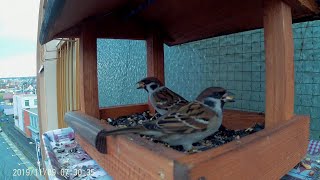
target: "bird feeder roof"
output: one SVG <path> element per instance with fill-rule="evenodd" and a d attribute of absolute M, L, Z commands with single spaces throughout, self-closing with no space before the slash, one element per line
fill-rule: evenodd
<path fill-rule="evenodd" d="M 65 38 L 80 37 L 81 23 L 91 21 L 97 28 L 97 38 L 132 39 L 145 39 L 148 33 L 156 29 L 162 33 L 165 43 L 170 46 L 221 35 L 244 31 L 263 27 L 263 5 L 264 0 L 230 0 L 226 1 L 218 0 L 204 0 L 200 1 L 192 0 L 106 0 L 47 0 L 44 4 L 44 13 L 39 39 L 40 43 L 43 44 L 55 38 Z M 315 0 L 282 0 L 292 7 L 293 21 L 298 22 L 315 19 L 318 12 L 318 5 Z"/>

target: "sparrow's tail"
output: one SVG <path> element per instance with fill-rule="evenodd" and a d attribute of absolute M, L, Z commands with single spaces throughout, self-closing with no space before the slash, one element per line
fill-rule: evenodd
<path fill-rule="evenodd" d="M 102 153 L 106 153 L 107 150 L 106 137 L 112 135 L 119 135 L 123 134 L 134 133 L 141 132 L 141 129 L 144 127 L 138 126 L 136 127 L 123 128 L 109 131 L 104 130 L 104 129 L 99 132 L 97 136 L 95 141 L 95 145 L 98 151 Z"/>

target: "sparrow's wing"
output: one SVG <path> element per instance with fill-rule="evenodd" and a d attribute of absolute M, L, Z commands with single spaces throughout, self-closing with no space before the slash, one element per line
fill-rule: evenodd
<path fill-rule="evenodd" d="M 153 93 L 153 96 L 155 103 L 156 108 L 168 111 L 177 110 L 181 107 L 188 104 L 188 101 L 186 100 L 182 97 L 169 89 L 165 87 L 164 87 L 157 91 L 158 92 Z"/>
<path fill-rule="evenodd" d="M 145 124 L 144 126 L 146 129 L 160 131 L 164 132 L 166 134 L 174 134 L 176 133 L 181 134 L 185 134 L 198 132 L 206 130 L 208 126 L 209 122 L 209 120 L 213 118 L 216 114 L 214 112 L 204 105 L 198 102 L 192 102 L 180 108 L 178 111 L 169 113 L 159 118 L 157 121 L 150 123 Z"/>

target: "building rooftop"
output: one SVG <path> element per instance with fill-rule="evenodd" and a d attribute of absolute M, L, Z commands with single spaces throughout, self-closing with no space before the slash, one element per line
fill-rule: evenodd
<path fill-rule="evenodd" d="M 36 94 L 15 94 L 14 96 L 26 97 L 37 96 Z"/>
<path fill-rule="evenodd" d="M 8 100 L 13 98 L 13 94 L 11 93 L 6 93 L 3 95 L 3 99 Z"/>
<path fill-rule="evenodd" d="M 0 111 L 4 110 L 5 109 L 12 109 L 13 107 L 14 106 L 6 105 L 0 105 Z"/>

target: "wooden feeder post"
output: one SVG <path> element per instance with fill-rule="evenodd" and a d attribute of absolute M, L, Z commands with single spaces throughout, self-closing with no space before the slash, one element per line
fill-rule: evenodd
<path fill-rule="evenodd" d="M 164 70 L 164 56 L 163 39 L 160 32 L 158 31 L 153 31 L 153 32 L 149 34 L 146 41 L 147 53 L 147 75 L 148 77 L 152 76 L 158 78 L 164 85 L 165 83 Z M 149 108 L 150 112 L 154 114 L 155 112 L 154 108 L 151 105 L 149 101 Z"/>
<path fill-rule="evenodd" d="M 95 23 L 83 23 L 81 28 L 80 45 L 80 66 L 79 64 L 80 70 L 80 101 L 81 111 L 95 118 L 99 118 L 99 112 L 98 91 L 97 68 L 97 47 L 96 28 Z"/>
<path fill-rule="evenodd" d="M 280 0 L 266 0 L 264 10 L 264 29 L 266 56 L 266 111 L 265 122 L 266 128 L 273 128 L 281 122 L 290 120 L 293 116 L 294 112 L 294 60 L 293 56 L 294 54 L 292 28 L 292 15 L 290 6 Z"/>

